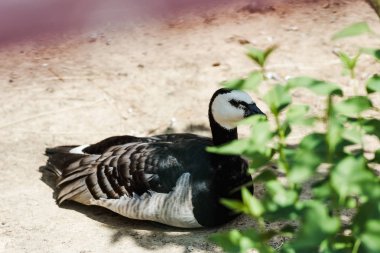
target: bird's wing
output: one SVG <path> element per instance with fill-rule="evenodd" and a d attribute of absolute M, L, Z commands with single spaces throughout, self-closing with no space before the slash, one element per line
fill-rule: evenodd
<path fill-rule="evenodd" d="M 91 199 L 98 199 L 102 198 L 111 199 L 115 199 L 125 196 L 141 195 L 150 191 L 162 193 L 170 192 L 176 184 L 179 177 L 186 172 L 176 155 L 171 143 L 164 142 L 156 143 L 137 143 L 134 142 L 116 146 L 110 148 L 104 153 L 100 155 L 92 154 L 84 154 L 78 160 L 78 157 L 66 167 L 62 169 L 62 174 L 58 186 L 59 191 L 57 199 L 59 203 L 69 199 L 88 204 Z M 77 154 L 66 153 L 67 157 L 68 156 Z"/>
<path fill-rule="evenodd" d="M 189 140 L 196 140 L 200 141 L 202 140 L 207 142 L 211 142 L 211 139 L 207 137 L 202 137 L 194 134 L 184 133 L 180 134 L 176 133 L 177 134 L 166 134 L 158 135 L 150 137 L 138 137 L 126 135 L 122 136 L 118 136 L 110 137 L 99 142 L 85 147 L 82 151 L 88 154 L 101 154 L 107 151 L 108 149 L 118 145 L 123 145 L 123 144 L 139 142 L 144 143 L 167 142 L 176 143 Z"/>
<path fill-rule="evenodd" d="M 115 136 L 107 138 L 97 143 L 90 145 L 83 149 L 83 152 L 87 154 L 102 154 L 108 150 L 108 149 L 113 147 L 115 146 L 122 145 L 130 143 L 134 143 L 138 142 L 145 143 L 151 143 L 156 142 L 162 140 L 161 138 L 153 137 L 138 137 L 126 135 L 122 135 L 124 136 Z"/>

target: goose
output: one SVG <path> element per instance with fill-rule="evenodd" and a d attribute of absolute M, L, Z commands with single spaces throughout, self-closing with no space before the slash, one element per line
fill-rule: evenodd
<path fill-rule="evenodd" d="M 257 114 L 264 114 L 257 106 L 250 96 L 243 91 L 220 88 L 211 97 L 208 113 L 211 130 L 212 138 L 186 133 L 163 134 L 150 137 L 116 136 L 105 139 L 95 144 L 89 145 L 60 146 L 46 149 L 47 161 L 46 171 L 54 172 L 57 177 L 56 192 L 58 205 L 67 200 L 78 202 L 87 205 L 94 205 L 104 207 L 130 219 L 148 220 L 176 227 L 187 228 L 209 227 L 221 225 L 233 219 L 238 215 L 220 203 L 220 198 L 240 199 L 240 193 L 232 190 L 251 181 L 251 177 L 247 172 L 248 164 L 244 158 L 234 155 L 223 155 L 206 152 L 206 147 L 225 144 L 238 138 L 237 123 L 246 117 Z"/>

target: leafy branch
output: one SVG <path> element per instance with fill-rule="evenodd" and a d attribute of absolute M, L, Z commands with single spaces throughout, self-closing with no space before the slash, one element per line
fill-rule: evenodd
<path fill-rule="evenodd" d="M 252 131 L 249 138 L 235 141 L 220 147 L 209 148 L 209 152 L 240 155 L 250 158 L 250 171 L 256 173 L 252 183 L 262 182 L 266 191 L 263 197 L 253 196 L 245 187 L 241 189 L 242 201 L 222 199 L 222 203 L 237 212 L 247 214 L 258 223 L 257 228 L 244 231 L 234 230 L 214 235 L 210 238 L 228 252 L 246 252 L 250 249 L 255 249 L 260 252 L 276 252 L 269 244 L 270 240 L 277 236 L 283 236 L 288 241 L 277 251 L 286 253 L 301 252 L 380 252 L 380 179 L 373 169 L 375 165 L 380 167 L 380 148 L 369 154 L 365 149 L 365 137 L 370 136 L 380 139 L 380 119 L 367 116 L 369 112 L 379 112 L 372 100 L 376 94 L 380 93 L 380 74 L 374 74 L 365 83 L 367 94 L 363 96 L 344 97 L 339 84 L 304 76 L 289 79 L 286 83 L 273 85 L 263 97 L 273 117 L 274 126 L 263 116 L 253 116 L 245 120 L 240 124 L 252 124 Z M 260 67 L 259 71 L 252 72 L 248 77 L 225 83 L 226 87 L 252 90 L 258 92 L 258 88 L 265 82 L 264 74 L 267 60 L 276 47 L 271 47 L 265 50 L 251 49 L 247 55 Z M 310 115 L 308 105 L 293 103 L 291 93 L 298 89 L 309 90 L 317 96 L 325 98 L 326 106 L 322 116 Z M 338 54 L 345 69 L 349 70 L 351 78 L 355 78 L 355 73 L 360 55 L 367 54 L 380 62 L 380 49 L 367 49 L 360 49 L 353 58 L 342 52 Z M 313 131 L 301 139 L 296 147 L 288 147 L 288 136 L 299 127 L 309 127 L 317 123 L 324 125 L 325 131 Z M 374 34 L 366 23 L 357 23 L 335 34 L 332 39 L 338 39 L 365 34 Z M 264 225 L 264 221 L 280 221 L 285 221 L 284 226 L 277 230 L 268 230 Z M 305 184 L 311 182 L 312 199 L 303 198 L 302 194 Z M 284 175 L 284 180 L 278 181 L 278 172 L 270 168 L 273 161 Z M 351 214 L 349 221 L 341 217 L 344 211 Z"/>

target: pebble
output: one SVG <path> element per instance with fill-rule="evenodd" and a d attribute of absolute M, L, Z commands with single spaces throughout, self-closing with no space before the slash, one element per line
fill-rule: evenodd
<path fill-rule="evenodd" d="M 238 39 L 239 44 L 243 45 L 250 44 L 250 41 L 246 39 L 242 38 L 240 39 Z"/>
<path fill-rule="evenodd" d="M 286 76 L 285 77 L 286 82 L 287 81 L 292 78 L 294 77 L 289 75 L 288 75 Z"/>
<path fill-rule="evenodd" d="M 88 38 L 87 41 L 90 43 L 96 42 L 96 41 L 98 38 L 98 34 L 96 33 L 91 33 Z"/>
<path fill-rule="evenodd" d="M 170 127 L 173 127 L 177 121 L 176 118 L 172 117 L 174 118 L 171 118 L 170 123 Z"/>
<path fill-rule="evenodd" d="M 281 79 L 277 73 L 273 72 L 266 72 L 265 75 L 266 78 L 269 79 L 277 81 L 280 81 Z"/>
<path fill-rule="evenodd" d="M 285 27 L 285 30 L 288 31 L 297 31 L 300 29 L 296 26 L 288 26 L 290 27 Z"/>

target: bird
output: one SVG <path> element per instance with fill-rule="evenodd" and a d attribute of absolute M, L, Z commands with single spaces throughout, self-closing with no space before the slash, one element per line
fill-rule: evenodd
<path fill-rule="evenodd" d="M 248 173 L 248 163 L 246 159 L 237 155 L 225 155 L 207 152 L 207 147 L 218 146 L 228 143 L 238 138 L 237 126 L 238 122 L 247 117 L 259 114 L 265 115 L 246 92 L 239 90 L 220 88 L 212 95 L 209 103 L 208 114 L 212 138 L 188 133 L 178 133 L 164 134 L 147 137 L 139 137 L 127 135 L 110 137 L 92 145 L 78 145 L 60 146 L 46 149 L 45 153 L 48 158 L 45 170 L 54 173 L 57 177 L 55 188 L 57 205 L 69 200 L 88 205 L 101 206 L 128 218 L 132 219 L 153 221 L 175 227 L 186 228 L 212 227 L 225 224 L 239 215 L 221 204 L 221 198 L 241 200 L 241 193 L 235 189 L 252 181 L 251 177 Z"/>

